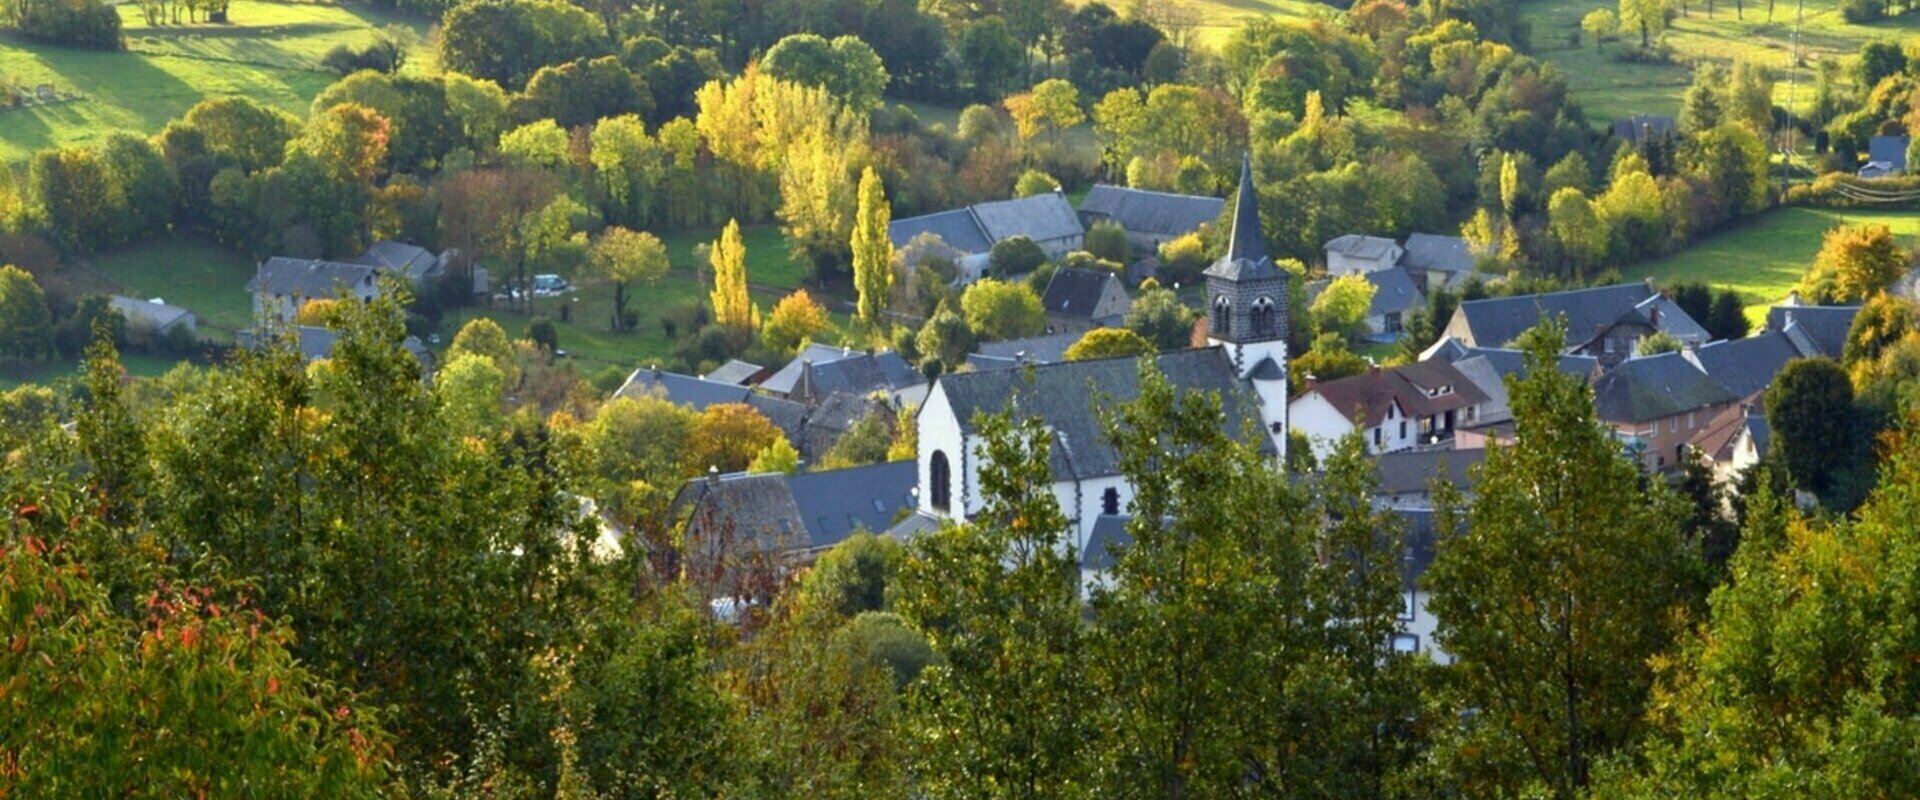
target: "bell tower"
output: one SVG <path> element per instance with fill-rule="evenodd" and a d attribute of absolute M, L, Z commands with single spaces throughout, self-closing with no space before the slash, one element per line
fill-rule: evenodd
<path fill-rule="evenodd" d="M 1268 254 L 1258 215 L 1256 190 L 1252 178 L 1250 156 L 1244 156 L 1228 249 L 1224 256 L 1206 270 L 1208 343 L 1223 347 L 1232 360 L 1241 378 L 1251 381 L 1262 402 L 1262 417 L 1279 453 L 1284 457 L 1287 435 L 1286 425 L 1288 356 L 1287 351 L 1289 273 L 1276 266 Z"/>

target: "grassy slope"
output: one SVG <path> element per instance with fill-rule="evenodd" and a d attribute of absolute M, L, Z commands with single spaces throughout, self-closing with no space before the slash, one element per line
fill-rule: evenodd
<path fill-rule="evenodd" d="M 0 391 L 9 390 L 26 383 L 45 384 L 65 376 L 78 376 L 82 367 L 79 361 L 60 359 L 48 363 L 28 366 L 14 365 L 0 365 Z M 124 353 L 120 354 L 122 365 L 130 375 L 142 377 L 156 377 L 164 374 L 180 363 L 172 359 L 148 355 L 143 353 Z"/>
<path fill-rule="evenodd" d="M 228 333 L 251 325 L 251 300 L 244 287 L 256 269 L 251 259 L 224 247 L 200 240 L 183 238 L 157 240 L 92 257 L 88 262 L 96 274 L 106 282 L 105 290 L 145 298 L 159 297 L 198 314 L 204 335 L 216 330 Z"/>
<path fill-rule="evenodd" d="M 1838 0 L 1807 0 L 1801 32 L 1801 67 L 1793 69 L 1792 36 L 1795 5 L 1777 1 L 1772 22 L 1768 22 L 1765 0 L 1748 1 L 1743 19 L 1736 19 L 1732 0 L 1716 0 L 1713 18 L 1707 18 L 1705 0 L 1692 0 L 1688 15 L 1676 19 L 1664 40 L 1688 61 L 1707 59 L 1727 63 L 1742 59 L 1769 66 L 1776 76 L 1775 104 L 1804 110 L 1812 99 L 1813 66 L 1821 60 L 1850 54 L 1871 39 L 1897 39 L 1920 32 L 1920 13 L 1863 26 L 1848 23 L 1840 16 Z M 1614 61 L 1611 56 L 1626 43 L 1606 43 L 1604 52 L 1597 51 L 1590 40 L 1578 48 L 1568 46 L 1567 34 L 1576 31 L 1581 17 L 1592 10 L 1618 6 L 1606 0 L 1526 0 L 1522 7 L 1533 23 L 1532 42 L 1536 53 L 1559 66 L 1591 120 L 1600 123 L 1633 113 L 1674 114 L 1691 79 L 1691 67 L 1678 65 L 1633 64 Z M 1789 87 L 1791 75 L 1799 77 L 1797 91 Z"/>
<path fill-rule="evenodd" d="M 1814 259 L 1820 247 L 1824 231 L 1836 225 L 1887 224 L 1906 246 L 1912 246 L 1920 236 L 1920 214 L 1856 210 L 1845 211 L 1794 207 L 1776 210 L 1708 239 L 1678 254 L 1622 271 L 1625 279 L 1638 280 L 1651 277 L 1657 282 L 1696 280 L 1739 291 L 1748 305 L 1749 317 L 1762 318 L 1765 307 L 1783 298 Z"/>
<path fill-rule="evenodd" d="M 320 57 L 335 44 L 368 42 L 379 28 L 400 21 L 357 7 L 274 3 L 238 0 L 232 6 L 232 23 L 149 27 L 133 5 L 120 6 L 130 52 L 112 53 L 72 49 L 0 38 L 0 76 L 31 86 L 49 82 L 62 93 L 79 93 L 80 99 L 41 106 L 0 110 L 0 161 L 19 164 L 36 150 L 51 146 L 93 143 L 116 131 L 151 134 L 207 96 L 243 95 L 299 113 L 335 76 L 317 69 Z M 421 35 L 425 26 L 415 21 L 410 29 Z"/>

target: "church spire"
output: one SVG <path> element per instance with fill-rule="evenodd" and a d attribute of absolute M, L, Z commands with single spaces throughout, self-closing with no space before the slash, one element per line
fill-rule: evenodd
<path fill-rule="evenodd" d="M 1256 263 L 1266 259 L 1268 255 L 1257 209 L 1257 195 L 1252 178 L 1250 153 L 1243 152 L 1243 160 L 1238 189 L 1236 206 L 1229 246 L 1226 256 L 1226 260 L 1243 260 Z"/>

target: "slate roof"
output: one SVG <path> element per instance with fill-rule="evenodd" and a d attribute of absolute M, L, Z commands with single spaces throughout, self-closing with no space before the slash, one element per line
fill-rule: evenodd
<path fill-rule="evenodd" d="M 1861 306 L 1815 306 L 1783 304 L 1770 307 L 1767 318 L 1767 330 L 1784 331 L 1791 322 L 1822 356 L 1838 359 L 1841 355 L 1849 329 Z"/>
<path fill-rule="evenodd" d="M 1675 304 L 1657 295 L 1647 284 L 1637 282 L 1560 292 L 1466 301 L 1461 303 L 1448 327 L 1450 333 L 1470 336 L 1469 346 L 1504 347 L 1548 317 L 1566 316 L 1569 347 L 1589 341 L 1599 332 L 1626 318 L 1636 317 L 1652 325 L 1653 309 L 1658 309 L 1659 322 L 1653 326 L 1683 340 L 1705 341 L 1708 335 L 1702 327 Z"/>
<path fill-rule="evenodd" d="M 1095 216 L 1121 224 L 1128 232 L 1160 236 L 1181 236 L 1218 219 L 1226 201 L 1220 198 L 1149 191 L 1096 183 L 1081 201 L 1079 210 L 1083 216 Z"/>
<path fill-rule="evenodd" d="M 1080 569 L 1090 571 L 1106 571 L 1113 567 L 1119 553 L 1132 545 L 1133 541 L 1126 528 L 1131 520 L 1130 516 L 1103 515 L 1096 518 L 1084 549 L 1081 553 Z"/>
<path fill-rule="evenodd" d="M 1600 378 L 1593 389 L 1597 416 L 1603 420 L 1616 423 L 1642 423 L 1739 400 L 1739 396 L 1725 388 L 1679 352 L 1671 352 L 1649 357 L 1628 359 Z"/>
<path fill-rule="evenodd" d="M 1026 362 L 1040 364 L 1058 363 L 1065 360 L 1064 352 L 1078 341 L 1081 335 L 1069 333 L 1044 335 L 1037 337 L 981 343 L 977 346 L 976 352 L 967 356 L 967 362 L 977 370 L 1007 368 L 1020 364 L 1023 357 Z"/>
<path fill-rule="evenodd" d="M 1356 375 L 1313 385 L 1302 394 L 1317 393 L 1338 411 L 1366 428 L 1380 424 L 1396 403 L 1408 417 L 1421 417 L 1439 414 L 1489 400 L 1470 379 L 1446 361 L 1435 360 L 1414 363 L 1386 369 L 1374 368 Z M 1451 386 L 1450 393 L 1429 397 L 1428 390 Z"/>
<path fill-rule="evenodd" d="M 1404 313 L 1413 308 L 1425 304 L 1425 299 L 1407 271 L 1400 267 L 1364 272 L 1363 277 L 1376 288 L 1367 314 L 1371 317 L 1393 313 Z"/>
<path fill-rule="evenodd" d="M 1055 270 L 1041 298 L 1043 307 L 1046 313 L 1089 318 L 1098 305 L 1104 290 L 1110 281 L 1117 282 L 1118 276 L 1107 271 L 1062 267 Z"/>
<path fill-rule="evenodd" d="M 1450 337 L 1443 339 L 1422 355 L 1422 360 L 1442 360 L 1457 364 L 1463 360 L 1479 357 L 1484 358 L 1503 377 L 1510 375 L 1525 377 L 1525 352 L 1517 349 L 1489 347 L 1470 347 Z M 1564 354 L 1558 357 L 1557 368 L 1560 372 L 1582 378 L 1583 382 L 1590 381 L 1599 365 L 1597 357 L 1574 354 Z"/>
<path fill-rule="evenodd" d="M 109 296 L 108 304 L 111 308 L 120 312 L 128 322 L 143 322 L 158 330 L 163 330 L 183 320 L 193 316 L 193 312 L 181 307 L 168 304 L 158 300 L 148 300 L 117 295 Z"/>
<path fill-rule="evenodd" d="M 623 385 L 614 393 L 614 397 L 637 398 L 658 390 L 669 402 L 690 407 L 696 411 L 702 411 L 713 405 L 745 402 L 750 391 L 747 387 L 701 379 L 696 377 L 660 370 L 656 367 L 644 367 L 634 371 Z"/>
<path fill-rule="evenodd" d="M 760 384 L 761 388 L 778 395 L 789 395 L 794 392 L 809 361 L 816 367 L 837 361 L 854 358 L 871 358 L 886 385 L 864 389 L 885 388 L 897 389 L 924 383 L 926 379 L 901 357 L 889 350 L 870 355 L 866 351 L 815 343 L 810 344 L 779 370 Z"/>
<path fill-rule="evenodd" d="M 993 243 L 968 208 L 962 208 L 889 221 L 888 235 L 894 247 L 902 248 L 919 235 L 929 233 L 936 235 L 946 244 L 963 254 L 985 253 L 990 251 Z"/>
<path fill-rule="evenodd" d="M 1428 493 L 1435 478 L 1443 478 L 1464 492 L 1471 492 L 1474 486 L 1469 469 L 1485 462 L 1487 452 L 1483 449 L 1463 450 L 1413 450 L 1379 455 L 1374 458 L 1379 494 L 1391 496 Z"/>
<path fill-rule="evenodd" d="M 309 298 L 326 298 L 335 296 L 340 290 L 372 285 L 377 271 L 370 266 L 312 259 L 296 259 L 284 257 L 273 257 L 262 263 L 246 286 L 246 291 L 281 296 L 296 295 Z"/>
<path fill-rule="evenodd" d="M 993 243 L 1018 235 L 1026 236 L 1037 242 L 1082 235 L 1085 231 L 1078 216 L 1063 194 L 1056 192 L 1043 192 L 1029 197 L 980 203 L 970 207 L 982 230 Z"/>
<path fill-rule="evenodd" d="M 732 526 L 732 535 L 739 539 L 752 538 L 783 551 L 818 550 L 834 546 L 856 531 L 886 532 L 901 509 L 911 507 L 911 491 L 918 475 L 915 462 L 903 461 L 791 476 L 777 473 L 740 473 L 688 480 L 674 501 L 675 508 L 695 508 L 688 521 L 690 533 L 707 525 Z"/>
<path fill-rule="evenodd" d="M 1404 245 L 1405 254 L 1401 263 L 1410 270 L 1462 273 L 1473 272 L 1475 261 L 1464 238 L 1456 236 L 1445 236 L 1422 233 L 1412 233 Z"/>
<path fill-rule="evenodd" d="M 1769 331 L 1741 339 L 1714 342 L 1693 351 L 1692 355 L 1706 373 L 1731 393 L 1744 398 L 1754 396 L 1767 387 L 1787 362 L 1803 356 L 1785 333 Z"/>
<path fill-rule="evenodd" d="M 1329 253 L 1338 253 L 1355 259 L 1379 260 L 1390 256 L 1398 246 L 1397 242 L 1387 238 L 1355 234 L 1348 234 L 1336 238 L 1326 243 L 1325 250 Z"/>
<path fill-rule="evenodd" d="M 742 385 L 748 385 L 754 377 L 760 374 L 764 370 L 762 366 L 736 359 L 732 359 L 703 376 L 705 380 L 722 383 Z"/>
<path fill-rule="evenodd" d="M 808 407 L 803 403 L 756 393 L 748 393 L 744 401 L 747 405 L 760 413 L 768 419 L 788 437 L 791 442 L 803 442 L 805 425 L 808 415 Z"/>
<path fill-rule="evenodd" d="M 1637 143 L 1644 137 L 1665 137 L 1674 135 L 1677 131 L 1677 125 L 1673 116 L 1635 114 L 1628 117 L 1614 120 L 1611 126 L 1614 136 Z"/>
<path fill-rule="evenodd" d="M 380 240 L 371 245 L 354 263 L 374 267 L 379 269 L 397 271 L 412 280 L 418 280 L 426 276 L 439 262 L 439 257 L 427 250 L 416 245 L 388 240 Z"/>
<path fill-rule="evenodd" d="M 1226 253 L 1204 271 L 1204 276 L 1221 278 L 1230 281 L 1254 281 L 1287 276 L 1273 262 L 1268 252 L 1258 213 L 1258 196 L 1251 170 L 1250 154 L 1243 153 L 1242 169 L 1235 198 L 1235 210 Z"/>
<path fill-rule="evenodd" d="M 863 395 L 874 392 L 888 392 L 926 383 L 924 376 L 892 352 L 872 354 L 862 352 L 852 357 L 803 366 L 803 382 L 806 387 L 805 398 L 823 397 L 836 393 Z"/>
<path fill-rule="evenodd" d="M 1118 357 L 1007 369 L 942 375 L 934 390 L 944 392 L 964 434 L 973 434 L 975 414 L 994 414 L 1010 408 L 1022 418 L 1038 418 L 1054 432 L 1053 466 L 1056 479 L 1101 477 L 1118 474 L 1117 457 L 1101 429 L 1094 410 L 1103 403 L 1126 402 L 1138 395 L 1138 365 L 1136 357 Z M 1159 367 L 1173 386 L 1182 391 L 1218 392 L 1222 397 L 1231 434 L 1239 436 L 1242 414 L 1257 414 L 1256 406 L 1240 404 L 1241 395 L 1252 390 L 1240 380 L 1223 348 L 1211 347 L 1163 353 L 1156 358 Z M 1264 448 L 1272 445 L 1262 437 Z"/>
<path fill-rule="evenodd" d="M 1909 136 L 1902 135 L 1898 136 L 1872 136 L 1869 141 L 1868 152 L 1868 162 L 1885 164 L 1888 169 L 1894 172 L 1903 172 L 1907 166 L 1907 153 L 1910 140 Z"/>

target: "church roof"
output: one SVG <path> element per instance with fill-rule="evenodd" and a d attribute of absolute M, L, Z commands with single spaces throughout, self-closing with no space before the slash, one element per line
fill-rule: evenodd
<path fill-rule="evenodd" d="M 1244 155 L 1228 251 L 1224 256 L 1205 271 L 1206 276 L 1236 281 L 1272 278 L 1282 275 L 1268 254 L 1258 213 L 1258 198 L 1252 177 L 1250 157 Z"/>

